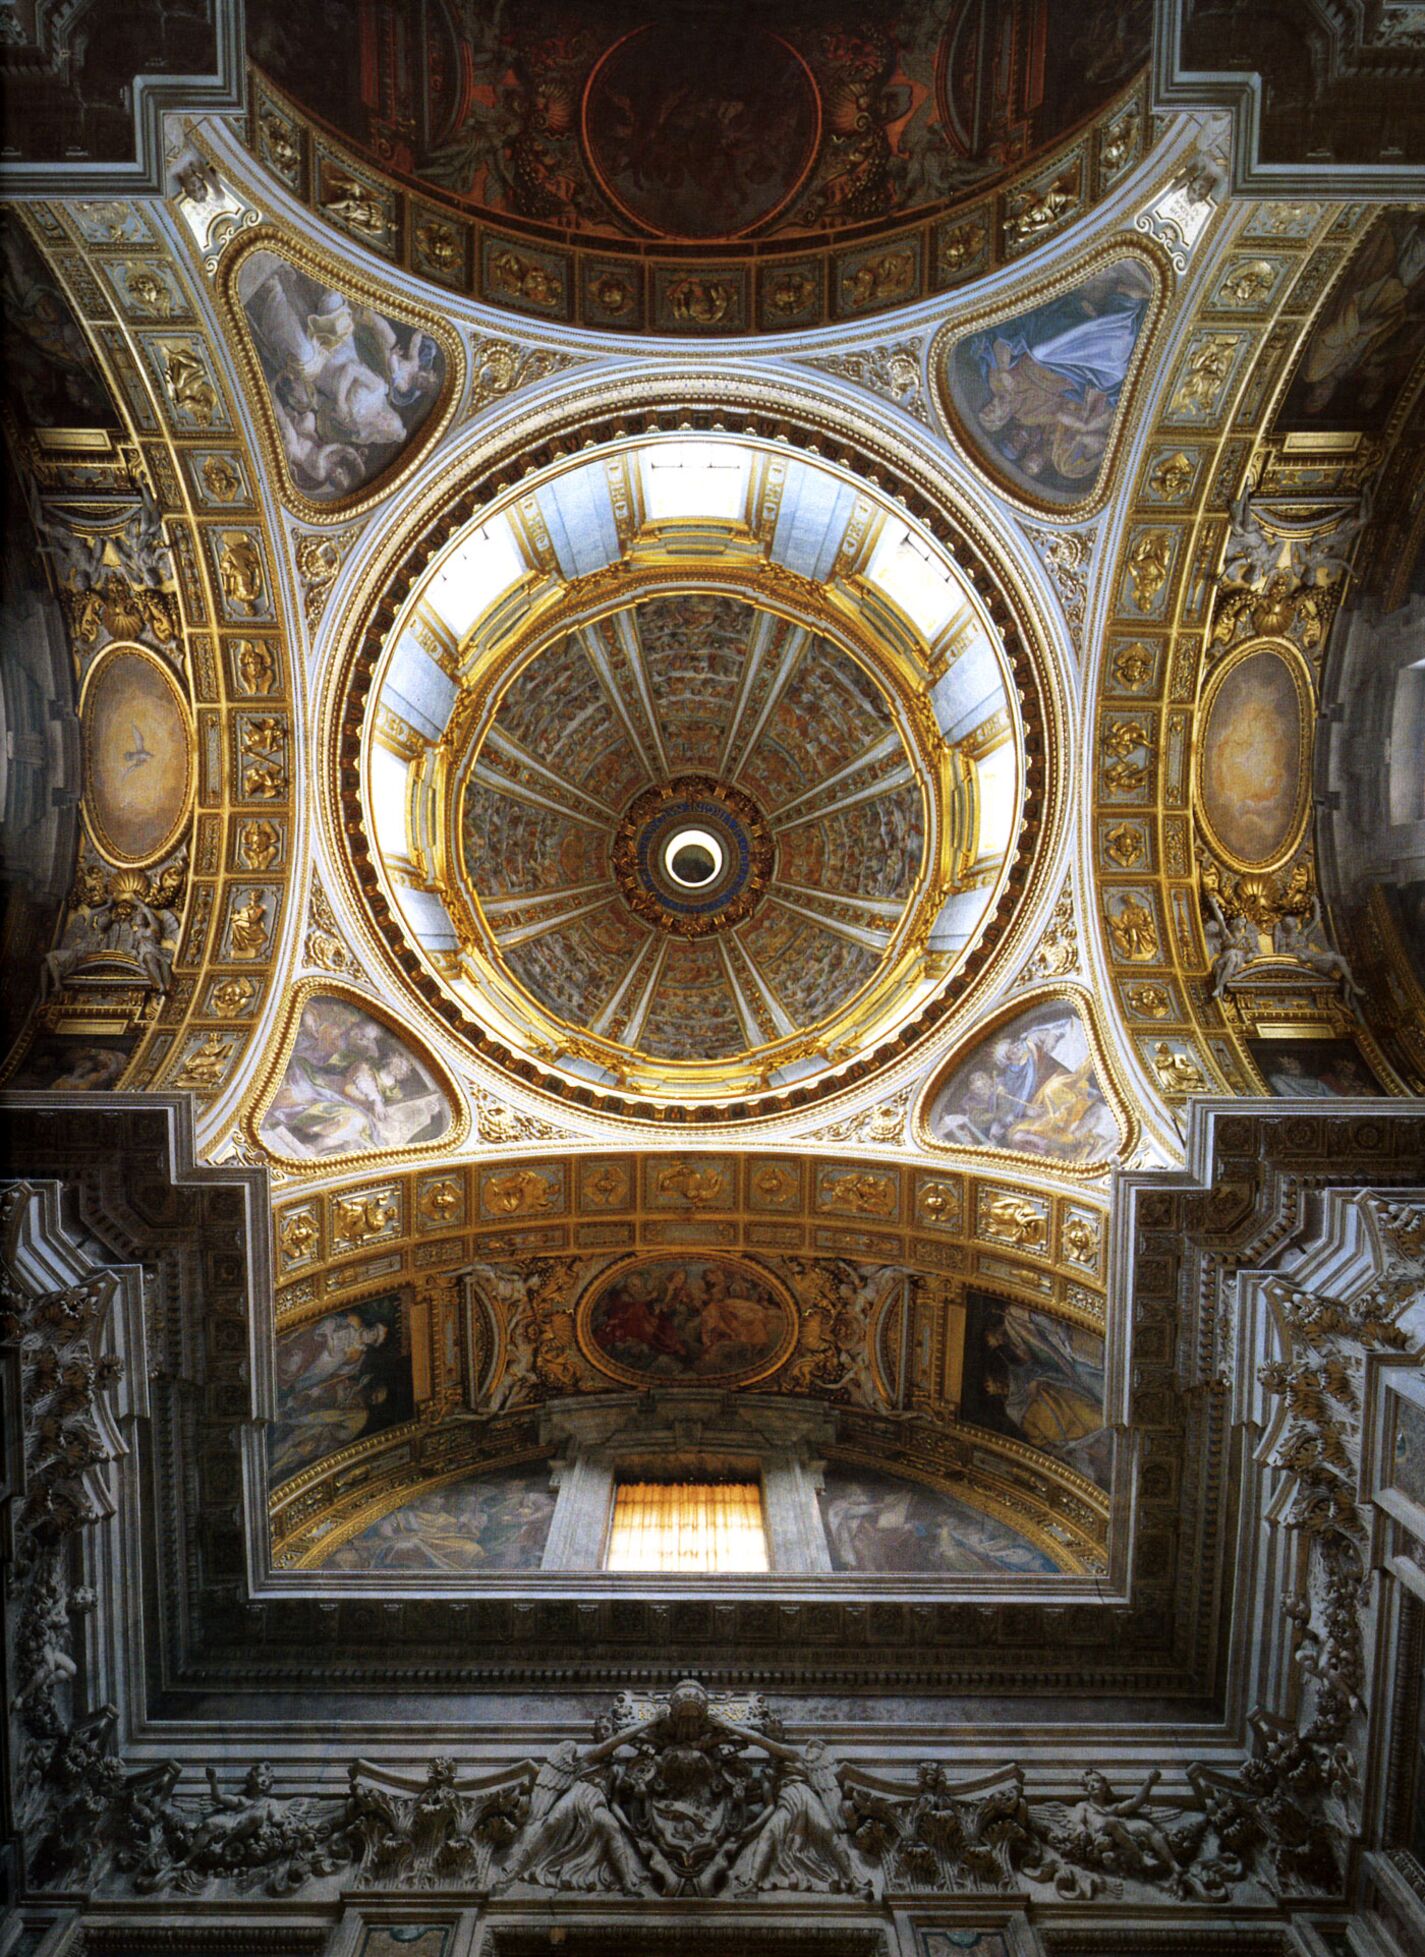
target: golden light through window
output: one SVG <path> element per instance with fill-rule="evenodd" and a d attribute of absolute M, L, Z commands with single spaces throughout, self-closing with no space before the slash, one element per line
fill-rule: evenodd
<path fill-rule="evenodd" d="M 759 1486 L 752 1484 L 624 1483 L 617 1486 L 607 1564 L 610 1571 L 680 1573 L 736 1573 L 765 1571 L 769 1568 Z"/>

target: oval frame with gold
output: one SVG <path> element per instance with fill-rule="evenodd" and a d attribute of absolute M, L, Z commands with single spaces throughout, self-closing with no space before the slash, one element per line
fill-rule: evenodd
<path fill-rule="evenodd" d="M 1313 734 L 1316 706 L 1311 670 L 1305 656 L 1291 640 L 1274 636 L 1250 638 L 1226 653 L 1212 666 L 1202 690 L 1193 729 L 1192 775 L 1194 814 L 1207 843 L 1222 862 L 1238 872 L 1269 872 L 1282 866 L 1299 850 L 1311 813 Z M 1273 658 L 1286 668 L 1294 689 L 1298 734 L 1298 764 L 1295 797 L 1290 822 L 1283 826 L 1278 846 L 1260 858 L 1249 858 L 1225 844 L 1206 804 L 1204 779 L 1207 743 L 1213 712 L 1226 681 L 1256 658 Z"/>
<path fill-rule="evenodd" d="M 627 1256 L 599 1272 L 585 1288 L 575 1307 L 575 1331 L 580 1351 L 591 1366 L 606 1377 L 634 1387 L 730 1389 L 749 1386 L 773 1376 L 788 1362 L 797 1345 L 799 1325 L 796 1303 L 789 1290 L 756 1263 L 742 1255 L 726 1253 L 714 1246 L 692 1245 Z M 707 1375 L 661 1376 L 621 1364 L 595 1342 L 591 1317 L 604 1297 L 636 1270 L 690 1262 L 715 1264 L 744 1274 L 774 1298 L 783 1315 L 783 1332 L 771 1355 L 745 1368 Z"/>
<path fill-rule="evenodd" d="M 136 642 L 118 639 L 105 646 L 91 664 L 84 680 L 78 708 L 83 756 L 83 819 L 89 834 L 102 857 L 116 868 L 139 868 L 159 862 L 172 851 L 190 821 L 197 779 L 197 756 L 190 704 L 170 665 L 153 650 Z M 137 851 L 126 849 L 106 824 L 97 806 L 94 773 L 94 743 L 90 726 L 97 696 L 119 667 L 126 662 L 136 662 L 159 677 L 167 702 L 173 708 L 176 734 L 184 749 L 182 790 L 172 798 L 172 812 L 157 843 Z M 142 732 L 134 726 L 140 742 L 134 753 L 148 746 Z M 140 769 L 152 755 L 131 763 Z"/>

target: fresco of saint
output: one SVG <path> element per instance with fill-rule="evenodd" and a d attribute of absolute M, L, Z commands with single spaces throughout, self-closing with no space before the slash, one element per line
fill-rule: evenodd
<path fill-rule="evenodd" d="M 1425 219 L 1403 211 L 1385 214 L 1372 227 L 1330 303 L 1312 329 L 1280 415 L 1282 427 L 1344 427 L 1371 431 L 1385 425 L 1425 341 Z"/>
<path fill-rule="evenodd" d="M 399 1297 L 389 1296 L 323 1317 L 277 1339 L 276 1350 L 278 1415 L 269 1430 L 269 1462 L 274 1481 L 283 1480 L 305 1466 L 367 1434 L 374 1433 L 410 1417 L 414 1403 L 409 1356 L 401 1352 Z"/>
<path fill-rule="evenodd" d="M 1101 1486 L 1106 1485 L 1112 1456 L 1109 1437 L 1103 1425 L 1104 1343 L 1100 1336 L 1053 1315 L 1011 1305 L 983 1294 L 971 1294 L 966 1340 L 962 1410 L 967 1421 L 1043 1449 Z"/>
<path fill-rule="evenodd" d="M 426 1490 L 374 1522 L 327 1557 L 321 1566 L 328 1570 L 455 1574 L 540 1568 L 555 1504 L 547 1464 L 510 1468 Z"/>
<path fill-rule="evenodd" d="M 307 1000 L 281 1083 L 262 1119 L 259 1138 L 277 1154 L 305 1158 L 417 1145 L 437 1139 L 450 1126 L 451 1110 L 446 1096 L 428 1070 L 394 1030 L 346 1000 L 321 994 Z"/>
<path fill-rule="evenodd" d="M 1102 1093 L 1083 1023 L 1072 1005 L 1056 1001 L 1029 1010 L 981 1042 L 953 1071 L 931 1101 L 928 1125 L 934 1139 L 957 1146 L 997 1148 L 1067 1162 L 1083 1163 L 1102 1160 L 1117 1152 L 1118 1126 Z"/>
<path fill-rule="evenodd" d="M 589 1314 L 589 1333 L 596 1354 L 602 1354 L 618 1368 L 655 1378 L 711 1379 L 739 1376 L 769 1364 L 785 1342 L 789 1323 L 783 1302 L 747 1268 L 719 1260 L 663 1259 L 623 1272 L 595 1299 Z"/>
<path fill-rule="evenodd" d="M 1018 487 L 1052 503 L 1068 506 L 1092 491 L 1104 459 L 1154 287 L 1146 267 L 1126 259 L 1095 273 L 1076 287 L 1027 313 L 970 336 L 953 346 L 945 369 L 948 389 L 968 437 L 987 461 Z"/>
<path fill-rule="evenodd" d="M 1309 1040 L 1295 1041 L 1255 1040 L 1248 1043 L 1252 1056 L 1266 1078 L 1270 1092 L 1277 1097 L 1329 1099 L 1379 1095 L 1381 1089 L 1364 1064 L 1353 1041 L 1345 1040 Z"/>

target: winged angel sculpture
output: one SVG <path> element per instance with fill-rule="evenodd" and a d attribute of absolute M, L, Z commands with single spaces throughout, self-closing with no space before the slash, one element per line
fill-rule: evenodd
<path fill-rule="evenodd" d="M 1075 1802 L 1027 1799 L 1023 1770 L 1012 1765 L 971 1781 L 952 1783 L 941 1764 L 923 1764 L 913 1788 L 848 1768 L 841 1777 L 851 1839 L 866 1861 L 883 1869 L 887 1886 L 935 1893 L 1014 1890 L 1026 1882 L 1047 1887 L 1065 1899 L 1087 1899 L 1103 1892 L 1120 1893 L 1124 1880 L 1156 1887 L 1183 1898 L 1223 1899 L 1242 1870 L 1236 1859 L 1204 1853 L 1212 1830 L 1206 1815 L 1150 1802 L 1159 1774 L 1151 1771 L 1135 1794 L 1119 1797 L 1103 1774 L 1092 1767 L 1083 1773 L 1081 1798 Z"/>
<path fill-rule="evenodd" d="M 800 1749 L 784 1742 L 759 1696 L 713 1698 L 696 1681 L 684 1681 L 664 1700 L 623 1694 L 589 1749 L 566 1741 L 541 1768 L 533 1793 L 528 1828 L 510 1868 L 511 1879 L 558 1889 L 645 1891 L 649 1886 L 664 1895 L 754 1894 L 776 1889 L 854 1892 L 859 1885 L 845 1842 L 840 1788 L 819 1741 Z"/>

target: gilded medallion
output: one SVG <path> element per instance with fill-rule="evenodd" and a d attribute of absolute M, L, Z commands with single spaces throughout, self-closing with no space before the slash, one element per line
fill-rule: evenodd
<path fill-rule="evenodd" d="M 189 711 L 176 679 L 160 657 L 138 644 L 118 643 L 105 648 L 88 674 L 80 710 L 85 776 L 84 817 L 98 848 L 112 864 L 129 867 L 152 863 L 173 848 L 188 817 L 194 785 L 195 757 Z"/>

